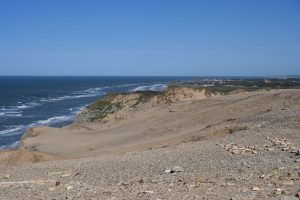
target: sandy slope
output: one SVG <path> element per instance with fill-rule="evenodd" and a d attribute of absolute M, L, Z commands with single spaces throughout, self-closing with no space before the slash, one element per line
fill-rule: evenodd
<path fill-rule="evenodd" d="M 41 155 L 31 156 L 27 159 L 22 156 L 16 156 L 12 158 L 6 154 L 5 158 L 1 155 L 2 163 L 9 164 L 31 162 L 47 159 L 57 159 L 76 158 L 71 160 L 53 161 L 23 166 L 3 167 L 0 171 L 0 199 L 48 199 L 63 199 L 67 198 L 82 199 L 224 199 L 279 199 L 280 195 L 295 196 L 300 188 L 300 161 L 297 156 L 297 149 L 300 149 L 300 90 L 278 90 L 268 92 L 264 91 L 223 96 L 165 104 L 157 106 L 140 106 L 135 109 L 117 114 L 125 116 L 123 120 L 117 120 L 110 116 L 110 120 L 105 123 L 101 123 L 73 125 L 59 129 L 42 127 L 31 130 L 30 135 L 23 140 L 24 151 Z M 172 173 L 165 173 L 165 169 L 170 169 L 178 164 L 185 171 Z"/>

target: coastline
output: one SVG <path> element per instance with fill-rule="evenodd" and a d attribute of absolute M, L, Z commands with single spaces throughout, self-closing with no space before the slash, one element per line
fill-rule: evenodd
<path fill-rule="evenodd" d="M 296 196 L 300 180 L 298 175 L 300 159 L 297 153 L 300 148 L 299 130 L 300 108 L 300 89 L 263 90 L 251 92 L 241 92 L 225 95 L 207 95 L 206 91 L 183 87 L 169 90 L 162 94 L 151 94 L 142 92 L 114 95 L 106 105 L 101 100 L 94 106 L 101 111 L 101 117 L 87 122 L 83 121 L 60 128 L 38 127 L 30 129 L 24 137 L 20 149 L 1 153 L 0 182 L 0 191 L 6 199 L 25 194 L 32 197 L 33 192 L 36 198 L 42 197 L 35 191 L 43 191 L 44 198 L 73 198 L 83 199 L 94 198 L 109 199 L 113 198 L 146 199 L 153 198 L 170 199 L 195 198 L 201 194 L 205 194 L 211 199 L 229 198 L 248 199 L 256 198 L 265 199 L 274 199 L 286 194 Z M 117 103 L 121 108 L 108 113 L 102 112 L 105 107 Z M 17 192 L 11 194 L 12 189 Z M 30 191 L 25 188 L 31 187 Z"/>

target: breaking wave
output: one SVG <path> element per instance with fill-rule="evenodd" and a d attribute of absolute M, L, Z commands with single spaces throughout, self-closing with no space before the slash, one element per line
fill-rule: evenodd
<path fill-rule="evenodd" d="M 164 91 L 167 87 L 167 85 L 165 84 L 156 84 L 152 85 L 144 86 L 139 86 L 131 90 L 131 92 L 146 91 L 155 91 L 160 92 Z"/>

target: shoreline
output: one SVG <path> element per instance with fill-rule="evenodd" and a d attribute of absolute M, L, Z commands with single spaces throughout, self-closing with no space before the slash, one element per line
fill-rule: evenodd
<path fill-rule="evenodd" d="M 97 114 L 90 118 L 86 114 L 81 118 L 90 122 L 74 123 L 63 128 L 43 127 L 31 128 L 24 137 L 20 149 L 7 152 L 0 152 L 0 193 L 4 199 L 12 199 L 28 197 L 32 199 L 182 199 L 190 198 L 227 199 L 276 199 L 286 196 L 290 198 L 298 196 L 300 181 L 299 169 L 300 157 L 300 89 L 288 89 L 237 93 L 226 95 L 208 95 L 205 91 L 192 88 L 181 87 L 171 89 L 157 96 L 150 93 L 137 93 L 113 95 L 95 102 L 87 108 L 87 112 L 98 110 Z"/>
<path fill-rule="evenodd" d="M 110 103 L 125 102 L 130 105 L 110 114 L 98 121 L 73 124 L 63 128 L 36 127 L 31 130 L 23 141 L 24 149 L 14 154 L 13 158 L 6 160 L 8 165 L 0 167 L 0 191 L 3 199 L 15 199 L 27 197 L 34 199 L 146 199 L 199 199 L 203 198 L 214 199 L 264 199 L 297 198 L 300 182 L 299 170 L 300 154 L 300 139 L 299 135 L 300 121 L 300 90 L 289 89 L 283 90 L 259 91 L 207 97 L 201 92 L 194 96 L 187 95 L 189 90 L 176 91 L 175 101 L 169 104 L 169 96 L 153 97 L 136 105 L 136 99 L 142 100 L 136 94 L 127 96 L 116 95 Z M 2 160 L 5 157 L 0 152 Z M 48 155 L 55 155 L 59 157 L 52 157 Z"/>
<path fill-rule="evenodd" d="M 261 90 L 250 92 L 235 92 L 230 95 L 208 95 L 205 90 L 183 86 L 170 88 L 167 92 L 140 92 L 113 94 L 107 96 L 113 96 L 112 104 L 122 104 L 121 107 L 113 112 L 104 113 L 105 117 L 93 122 L 87 119 L 77 121 L 81 114 L 86 117 L 83 113 L 97 101 L 85 108 L 79 113 L 72 123 L 60 128 L 45 126 L 41 126 L 29 128 L 24 134 L 17 149 L 5 150 L 1 150 L 0 154 L 12 154 L 12 160 L 21 160 L 21 164 L 31 163 L 59 159 L 77 158 L 110 154 L 120 154 L 132 151 L 158 148 L 177 145 L 184 142 L 188 142 L 196 140 L 202 140 L 220 135 L 226 135 L 232 132 L 243 130 L 243 125 L 228 124 L 232 120 L 224 119 L 217 123 L 213 124 L 205 124 L 190 133 L 181 133 L 181 129 L 174 130 L 162 128 L 160 134 L 151 128 L 143 131 L 137 134 L 127 135 L 125 133 L 124 139 L 134 141 L 129 143 L 121 144 L 119 139 L 115 133 L 127 126 L 131 126 L 136 123 L 142 124 L 156 112 L 161 114 L 165 120 L 172 114 L 178 116 L 177 111 L 172 107 L 179 107 L 184 105 L 188 108 L 197 102 L 209 104 L 222 98 L 224 102 L 229 98 L 233 97 L 238 99 L 242 97 L 247 98 L 254 96 L 272 93 L 277 93 L 281 91 L 291 91 L 294 89 L 276 90 L 267 91 Z M 68 141 L 70 150 L 66 150 L 58 140 Z M 24 154 L 24 149 L 27 158 L 25 160 L 13 155 Z M 0 163 L 20 163 L 17 161 L 0 161 Z M 175 138 L 170 136 L 170 132 L 178 132 Z M 132 140 L 134 136 L 142 138 L 136 141 Z M 107 141 L 102 144 L 98 140 L 103 140 L 103 136 Z M 266 108 L 264 112 L 268 112 L 271 108 Z M 136 119 L 132 121 L 127 119 L 132 117 Z M 86 139 L 86 143 L 78 142 Z M 146 129 L 143 124 L 141 130 Z M 196 131 L 204 133 L 199 135 Z M 98 134 L 104 131 L 104 135 Z M 103 101 L 104 97 L 98 101 Z M 154 123 L 159 124 L 159 120 Z M 114 143 L 119 144 L 114 147 Z M 143 142 L 146 138 L 147 142 Z M 6 160 L 11 160 L 7 157 Z M 179 124 L 183 122 L 176 122 Z M 77 138 L 73 140 L 70 138 Z M 37 156 L 36 154 L 42 154 Z"/>

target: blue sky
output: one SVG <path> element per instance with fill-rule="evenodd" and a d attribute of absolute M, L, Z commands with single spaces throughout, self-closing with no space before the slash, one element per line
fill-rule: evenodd
<path fill-rule="evenodd" d="M 283 75 L 300 74 L 300 0 L 167 0 L 31 0 L 0 0 L 0 75 L 149 75 L 174 75 L 178 76 L 193 75 L 246 75 L 250 76 L 263 75 Z"/>

